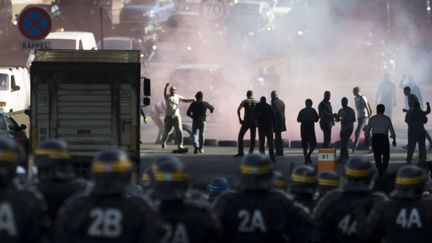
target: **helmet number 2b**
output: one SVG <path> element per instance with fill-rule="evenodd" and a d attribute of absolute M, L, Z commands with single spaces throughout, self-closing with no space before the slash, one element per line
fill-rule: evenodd
<path fill-rule="evenodd" d="M 239 211 L 238 216 L 241 220 L 240 224 L 238 228 L 238 232 L 245 233 L 249 233 L 259 231 L 263 232 L 267 232 L 267 227 L 262 214 L 260 210 L 256 209 L 252 212 L 249 211 L 249 210 L 243 209 Z"/>
<path fill-rule="evenodd" d="M 90 211 L 90 217 L 92 218 L 92 222 L 89 227 L 87 232 L 89 236 L 98 237 L 108 238 L 112 238 L 119 237 L 122 233 L 122 220 L 123 216 L 121 211 L 117 209 L 113 208 L 103 209 L 99 208 L 95 208 Z"/>

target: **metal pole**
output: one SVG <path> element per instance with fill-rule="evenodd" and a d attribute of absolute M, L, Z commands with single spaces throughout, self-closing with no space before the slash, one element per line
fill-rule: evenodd
<path fill-rule="evenodd" d="M 104 40 L 103 25 L 103 7 L 100 7 L 100 25 L 101 41 L 101 48 L 103 51 L 104 47 Z"/>

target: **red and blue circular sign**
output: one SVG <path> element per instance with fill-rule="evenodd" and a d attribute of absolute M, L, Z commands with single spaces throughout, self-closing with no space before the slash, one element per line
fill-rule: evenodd
<path fill-rule="evenodd" d="M 23 36 L 30 40 L 39 40 L 43 39 L 50 33 L 51 29 L 51 18 L 49 14 L 43 9 L 39 7 L 30 7 L 23 10 L 20 15 L 18 23 L 19 29 Z"/>

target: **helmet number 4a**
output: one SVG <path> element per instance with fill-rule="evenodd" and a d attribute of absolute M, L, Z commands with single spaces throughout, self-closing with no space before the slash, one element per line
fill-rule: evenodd
<path fill-rule="evenodd" d="M 95 208 L 90 211 L 90 217 L 92 218 L 92 222 L 89 227 L 87 232 L 89 236 L 97 237 L 112 238 L 119 237 L 122 233 L 123 228 L 122 227 L 122 220 L 123 216 L 121 211 L 117 209 L 113 208 L 103 209 L 99 208 Z"/>
<path fill-rule="evenodd" d="M 401 226 L 402 228 L 407 229 L 411 228 L 414 226 L 416 226 L 418 228 L 422 228 L 422 223 L 419 212 L 418 211 L 416 208 L 411 209 L 411 211 L 406 210 L 408 209 L 402 208 L 398 215 L 396 219 L 396 224 Z"/>
<path fill-rule="evenodd" d="M 351 220 L 351 216 L 348 214 L 339 222 L 338 227 L 342 232 L 343 234 L 347 235 L 351 235 L 357 233 L 357 223 L 355 219 Z"/>

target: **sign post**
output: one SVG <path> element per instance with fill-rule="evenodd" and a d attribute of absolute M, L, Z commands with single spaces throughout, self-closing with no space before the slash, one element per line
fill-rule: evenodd
<path fill-rule="evenodd" d="M 21 47 L 25 49 L 49 49 L 49 42 L 45 41 L 39 41 L 46 37 L 50 33 L 52 24 L 50 15 L 43 9 L 39 7 L 28 7 L 22 11 L 19 17 L 18 24 L 19 29 L 21 33 L 27 40 L 22 42 Z"/>
<path fill-rule="evenodd" d="M 200 2 L 199 9 L 199 15 L 207 21 L 212 23 L 221 22 L 225 17 L 227 13 L 227 5 L 225 1 L 226 0 L 203 0 Z"/>
<path fill-rule="evenodd" d="M 325 171 L 333 171 L 337 173 L 336 153 L 336 149 L 332 148 L 327 148 L 329 149 L 319 149 L 318 154 L 317 170 L 318 174 Z"/>

